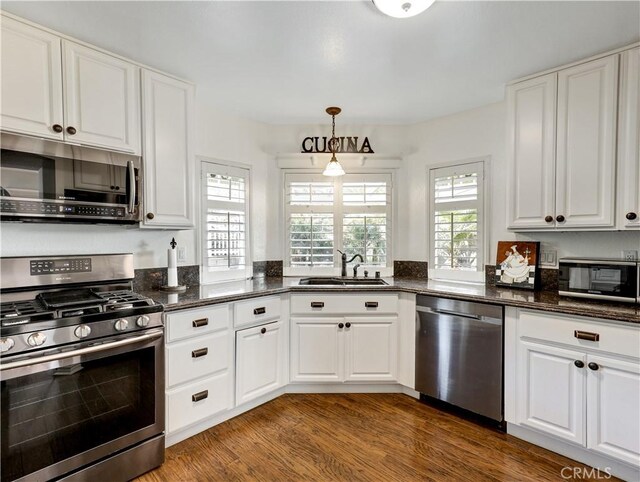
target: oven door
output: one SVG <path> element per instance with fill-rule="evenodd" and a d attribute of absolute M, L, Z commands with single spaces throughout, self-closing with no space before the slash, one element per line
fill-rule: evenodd
<path fill-rule="evenodd" d="M 164 373 L 163 330 L 153 329 L 131 337 L 94 344 L 78 345 L 59 351 L 16 361 L 4 359 L 0 365 L 1 375 L 1 480 L 49 480 L 89 465 L 105 457 L 161 434 L 164 430 Z"/>

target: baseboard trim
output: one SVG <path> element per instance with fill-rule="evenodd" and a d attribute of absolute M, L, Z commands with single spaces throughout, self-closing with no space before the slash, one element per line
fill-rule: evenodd
<path fill-rule="evenodd" d="M 507 423 L 507 433 L 521 439 L 592 467 L 600 470 L 600 478 L 605 479 L 609 478 L 606 474 L 610 474 L 627 481 L 636 481 L 640 480 L 640 467 L 634 467 L 624 463 L 593 452 L 585 448 L 574 445 L 543 434 L 534 430 L 510 423 Z M 560 478 L 563 474 L 558 474 Z"/>
<path fill-rule="evenodd" d="M 329 383 L 292 383 L 286 386 L 286 393 L 325 393 L 329 394 L 338 393 L 403 393 L 403 386 L 397 383 L 359 384 Z"/>

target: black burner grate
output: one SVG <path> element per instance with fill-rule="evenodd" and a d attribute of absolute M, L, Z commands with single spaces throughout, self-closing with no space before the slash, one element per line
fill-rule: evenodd
<path fill-rule="evenodd" d="M 54 312 L 45 308 L 39 300 L 29 300 L 28 301 L 8 302 L 0 304 L 0 319 L 3 326 L 7 326 L 17 324 L 53 318 Z"/>

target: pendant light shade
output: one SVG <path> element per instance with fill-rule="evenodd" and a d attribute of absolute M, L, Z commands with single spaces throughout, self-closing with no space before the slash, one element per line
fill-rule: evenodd
<path fill-rule="evenodd" d="M 331 150 L 332 157 L 323 172 L 323 175 L 332 177 L 341 176 L 346 173 L 338 161 L 335 154 L 338 148 L 339 142 L 335 135 L 335 116 L 339 114 L 342 110 L 338 107 L 328 107 L 325 112 L 332 116 L 332 136 L 329 142 L 329 146 Z"/>
<path fill-rule="evenodd" d="M 423 12 L 433 4 L 436 0 L 372 0 L 375 6 L 383 13 L 389 16 L 397 18 L 408 18 L 419 14 Z"/>

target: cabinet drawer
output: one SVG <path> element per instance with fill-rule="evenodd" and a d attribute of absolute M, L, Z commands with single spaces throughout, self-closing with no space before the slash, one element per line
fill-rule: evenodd
<path fill-rule="evenodd" d="M 231 401 L 229 385 L 229 371 L 193 383 L 178 389 L 167 392 L 167 431 L 170 433 L 207 418 L 231 407 Z"/>
<path fill-rule="evenodd" d="M 231 343 L 229 336 L 229 329 L 209 335 L 195 338 L 169 345 L 166 349 L 167 358 L 166 371 L 167 388 L 229 368 L 229 350 Z"/>
<path fill-rule="evenodd" d="M 281 298 L 278 296 L 272 297 L 256 298 L 234 304 L 234 327 L 237 328 L 280 318 L 281 306 Z"/>
<path fill-rule="evenodd" d="M 519 336 L 559 343 L 574 347 L 587 348 L 593 350 L 640 358 L 640 326 L 626 326 L 609 323 L 605 321 L 594 321 L 590 319 L 552 313 L 524 310 L 520 310 L 519 317 Z"/>
<path fill-rule="evenodd" d="M 228 327 L 229 321 L 229 305 L 223 305 L 202 309 L 188 310 L 172 312 L 165 315 L 166 335 L 167 342 L 179 340 L 192 336 L 205 334 L 217 331 Z"/>
<path fill-rule="evenodd" d="M 348 295 L 320 293 L 316 295 L 312 294 L 296 294 L 291 296 L 291 310 L 292 314 L 312 314 L 316 315 L 321 314 L 339 315 L 358 314 L 388 314 L 397 313 L 398 309 L 398 296 L 394 293 L 379 293 Z"/>

